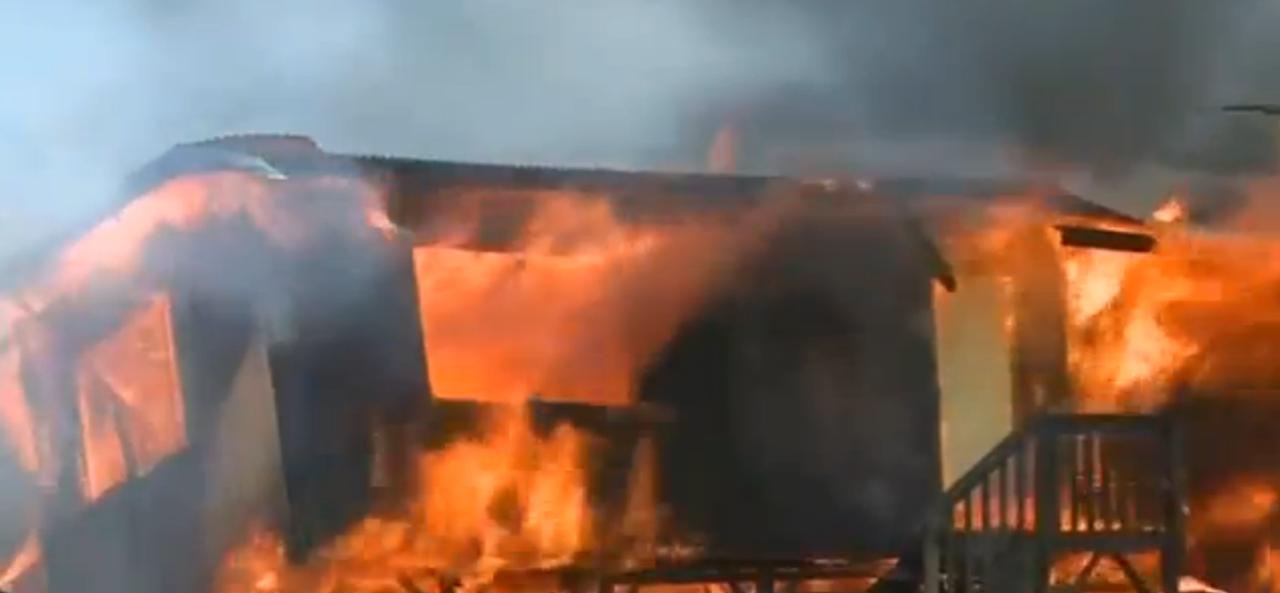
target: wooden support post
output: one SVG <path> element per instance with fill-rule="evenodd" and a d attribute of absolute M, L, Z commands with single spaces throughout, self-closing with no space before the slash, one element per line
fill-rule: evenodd
<path fill-rule="evenodd" d="M 1014 358 L 1014 420 L 1020 425 L 1039 412 L 1058 408 L 1069 401 L 1071 386 L 1068 364 L 1065 272 L 1060 261 L 1055 237 L 1046 229 L 1033 224 L 1019 234 L 1012 248 L 1018 251 L 1011 259 L 1010 277 L 1014 278 L 1012 305 L 1015 318 L 1012 353 Z"/>
<path fill-rule="evenodd" d="M 1184 570 L 1186 541 L 1184 508 L 1186 504 L 1185 461 L 1183 455 L 1183 431 L 1176 412 L 1166 414 L 1165 421 L 1166 490 L 1164 498 L 1164 515 L 1165 531 L 1161 553 L 1161 586 L 1164 592 L 1176 592 Z"/>
<path fill-rule="evenodd" d="M 1033 592 L 1042 593 L 1049 589 L 1051 574 L 1060 528 L 1060 484 L 1057 478 L 1060 469 L 1058 431 L 1046 430 L 1036 438 L 1034 506 L 1035 511 L 1036 555 Z"/>
<path fill-rule="evenodd" d="M 275 400 L 286 498 L 289 509 L 285 541 L 290 561 L 299 562 L 370 512 L 376 500 L 374 478 L 375 444 L 410 447 L 425 416 L 428 388 L 412 256 L 408 245 L 390 247 L 358 287 L 334 287 L 334 270 L 355 263 L 368 263 L 368 255 L 340 241 L 318 245 L 291 265 L 286 283 L 291 289 L 278 308 L 276 323 L 259 322 L 265 326 L 280 326 L 288 330 L 272 342 L 268 350 Z M 407 466 L 413 458 L 383 450 L 380 460 L 394 463 L 399 456 L 400 467 L 383 467 L 384 491 L 403 493 L 414 485 L 394 481 L 413 476 Z M 379 442 L 373 435 L 380 428 L 386 438 Z"/>
<path fill-rule="evenodd" d="M 770 571 L 766 571 L 756 580 L 755 587 L 755 593 L 775 593 L 775 581 L 773 573 Z"/>
<path fill-rule="evenodd" d="M 941 593 L 941 572 L 942 568 L 941 555 L 941 534 L 935 518 L 931 518 L 926 526 L 923 547 L 924 560 L 923 593 Z"/>

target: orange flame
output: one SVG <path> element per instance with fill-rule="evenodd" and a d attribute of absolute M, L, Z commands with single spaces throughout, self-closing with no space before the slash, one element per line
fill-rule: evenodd
<path fill-rule="evenodd" d="M 174 245 L 162 243 L 175 237 L 192 242 L 199 232 L 230 221 L 247 220 L 273 244 L 284 249 L 297 248 L 314 233 L 329 228 L 347 230 L 372 229 L 386 236 L 390 231 L 377 190 L 369 185 L 341 179 L 318 178 L 283 182 L 240 173 L 219 173 L 174 179 L 141 196 L 28 274 L 23 285 L 0 301 L 5 343 L 0 354 L 0 418 L 7 447 L 31 482 L 54 488 L 58 465 L 68 462 L 80 463 L 80 499 L 91 502 L 129 478 L 145 474 L 162 459 L 186 445 L 184 405 L 177 375 L 168 292 L 171 270 L 164 258 Z M 76 413 L 81 421 L 78 451 L 67 451 L 63 440 L 40 427 L 39 411 L 30 409 L 32 394 L 26 393 L 19 366 L 26 359 L 50 354 L 24 350 L 19 336 L 35 336 L 58 345 L 57 353 L 73 357 L 77 373 Z M 77 323 L 64 317 L 88 312 L 103 319 L 124 314 L 112 334 L 91 344 L 73 344 L 67 336 Z M 7 564 L 5 583 L 15 579 L 38 563 L 39 534 L 32 530 Z M 3 525 L 31 525 L 36 520 L 4 518 Z M 296 207 L 305 198 L 307 208 Z M 41 514 L 25 507 L 22 512 Z"/>
<path fill-rule="evenodd" d="M 81 419 L 85 432 L 84 490 L 91 501 L 129 477 L 144 474 L 157 463 L 186 444 L 184 406 L 177 375 L 175 351 L 172 340 L 169 300 L 162 297 L 156 299 L 129 318 L 119 331 L 90 350 L 80 368 L 80 397 Z"/>
<path fill-rule="evenodd" d="M 365 183 L 341 178 L 319 178 L 279 181 L 243 173 L 227 172 L 176 178 L 131 201 L 122 210 L 64 249 L 54 262 L 24 286 L 16 297 L 23 311 L 42 311 L 55 301 L 111 288 L 119 290 L 121 282 L 148 285 L 162 279 L 164 271 L 152 260 L 158 239 L 171 232 L 194 237 L 193 231 L 240 219 L 247 219 L 276 246 L 296 249 L 315 233 L 328 228 L 342 228 L 350 232 L 371 228 L 385 234 L 390 232 L 379 190 Z"/>
<path fill-rule="evenodd" d="M 586 196 L 537 196 L 543 205 L 528 226 L 518 254 L 483 253 L 423 246 L 414 250 L 423 327 L 433 390 L 437 397 L 512 402 L 532 397 L 616 405 L 630 402 L 633 381 L 645 364 L 731 271 L 742 250 L 741 237 L 722 229 L 679 227 L 659 231 L 624 227 L 615 220 L 606 202 Z"/>
<path fill-rule="evenodd" d="M 427 485 L 404 510 L 391 516 L 371 516 L 311 558 L 306 566 L 286 566 L 279 540 L 263 532 L 229 558 L 219 578 L 218 591 L 229 593 L 329 590 L 344 585 L 360 591 L 399 586 L 408 581 L 423 590 L 437 590 L 443 579 L 455 579 L 466 592 L 491 583 L 500 570 L 536 570 L 564 566 L 590 550 L 596 536 L 586 489 L 586 461 L 591 444 L 583 433 L 561 425 L 546 439 L 536 437 L 521 405 L 500 408 L 490 418 L 480 438 L 459 440 L 438 451 L 423 454 L 418 461 L 418 481 Z"/>
<path fill-rule="evenodd" d="M 1274 369 L 1280 314 L 1274 296 L 1280 293 L 1280 237 L 1276 233 L 1276 195 L 1280 195 L 1280 179 L 1266 179 L 1249 184 L 1250 200 L 1242 211 L 1213 231 L 1170 224 L 1147 229 L 1160 239 L 1154 254 L 1134 254 L 1065 247 L 1056 251 L 1065 284 L 1062 306 L 1066 322 L 1067 362 L 1074 390 L 1071 403 L 1075 410 L 1095 412 L 1154 411 L 1168 405 L 1176 392 L 1227 404 L 1224 394 L 1249 402 L 1262 415 L 1276 403 L 1261 399 L 1274 392 L 1280 375 Z M 1196 455 L 1191 467 L 1192 513 L 1188 524 L 1196 565 L 1207 569 L 1228 588 L 1280 590 L 1280 578 L 1271 577 L 1272 542 L 1280 541 L 1280 512 L 1275 503 L 1280 494 L 1280 469 L 1249 450 L 1274 447 L 1273 440 L 1247 444 L 1261 437 L 1215 424 L 1214 441 L 1193 443 L 1192 447 L 1233 447 L 1258 459 L 1224 459 L 1210 463 L 1208 455 Z M 1010 252 L 1004 240 L 1017 226 L 1046 225 L 1054 221 L 1033 210 L 1002 207 L 982 219 L 993 226 L 971 228 L 952 257 L 960 264 L 1001 271 L 1020 253 Z M 1249 574 L 1213 564 L 1238 549 L 1258 550 Z M 1160 223 L 1186 221 L 1187 204 L 1175 195 L 1151 216 Z M 1190 417 L 1193 424 L 1210 420 Z"/>
<path fill-rule="evenodd" d="M 1171 197 L 1166 201 L 1152 213 L 1151 218 L 1157 222 L 1168 223 L 1185 222 L 1189 215 L 1187 201 L 1176 195 Z"/>
<path fill-rule="evenodd" d="M 565 566 L 622 542 L 622 553 L 637 557 L 654 553 L 658 519 L 653 497 L 652 454 L 643 444 L 637 453 L 625 510 L 602 526 L 586 495 L 592 441 L 586 434 L 563 425 L 546 438 L 535 437 L 521 403 L 532 397 L 621 406 L 633 401 L 632 387 L 643 368 L 686 318 L 730 276 L 746 245 L 744 229 L 679 226 L 657 229 L 629 227 L 618 222 L 601 196 L 547 193 L 525 196 L 538 206 L 516 243 L 517 253 L 482 253 L 438 246 L 415 247 L 414 259 L 430 378 L 435 397 L 503 403 L 479 438 L 455 441 L 439 451 L 421 453 L 416 477 L 421 489 L 406 510 L 367 519 L 301 567 L 285 566 L 278 539 L 259 534 L 223 566 L 220 592 L 313 591 L 341 583 L 363 590 L 410 580 L 423 590 L 436 590 L 442 578 L 457 578 L 466 589 L 493 584 L 499 575 Z"/>

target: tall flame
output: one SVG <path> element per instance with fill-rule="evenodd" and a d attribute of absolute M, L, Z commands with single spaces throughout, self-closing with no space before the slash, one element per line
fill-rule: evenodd
<path fill-rule="evenodd" d="M 584 462 L 588 446 L 584 435 L 563 425 L 543 440 L 533 434 L 522 405 L 501 408 L 490 417 L 480 438 L 459 440 L 438 451 L 425 454 L 419 459 L 419 481 L 429 485 L 397 515 L 368 517 L 319 553 L 306 566 L 286 567 L 277 538 L 260 535 L 246 548 L 234 554 L 220 576 L 219 591 L 230 593 L 274 593 L 280 591 L 378 590 L 383 587 L 398 591 L 407 582 L 423 590 L 434 590 L 444 579 L 454 579 L 467 591 L 491 582 L 499 569 L 533 569 L 562 566 L 589 548 L 592 536 Z"/>
<path fill-rule="evenodd" d="M 1257 451 L 1277 446 L 1263 429 L 1248 429 L 1249 412 L 1272 419 L 1280 376 L 1275 370 L 1275 340 L 1280 338 L 1280 309 L 1274 300 L 1280 292 L 1280 241 L 1273 197 L 1280 191 L 1280 179 L 1252 182 L 1249 206 L 1214 231 L 1185 226 L 1189 204 L 1175 194 L 1151 216 L 1158 224 L 1147 230 L 1159 236 L 1155 253 L 1136 254 L 1063 247 L 1056 252 L 1066 285 L 1064 299 L 1069 369 L 1074 389 L 1071 405 L 1077 411 L 1100 412 L 1154 411 L 1169 405 L 1177 394 L 1188 394 L 1205 413 L 1188 419 L 1200 441 L 1192 442 L 1190 474 L 1193 499 L 1190 523 L 1193 565 L 1213 582 L 1235 588 L 1280 590 L 1280 578 L 1272 578 L 1271 560 L 1280 556 L 1280 511 L 1274 503 L 1280 495 L 1280 465 Z M 1055 222 L 1032 209 L 999 207 L 1006 216 L 983 217 L 995 225 L 970 230 L 958 251 L 960 263 L 1005 270 L 1013 254 L 1002 240 L 1014 227 Z M 1241 560 L 1242 550 L 1245 571 L 1229 566 Z"/>

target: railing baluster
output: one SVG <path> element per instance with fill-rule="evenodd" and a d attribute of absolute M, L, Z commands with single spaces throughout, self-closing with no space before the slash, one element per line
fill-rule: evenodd
<path fill-rule="evenodd" d="M 980 531 L 989 531 L 991 527 L 988 501 L 989 489 L 989 479 L 985 479 L 979 483 L 974 493 L 979 507 L 979 514 L 978 518 Z"/>
<path fill-rule="evenodd" d="M 973 491 L 969 491 L 969 496 L 965 496 L 964 511 L 966 529 L 964 540 L 964 589 L 966 593 L 974 589 L 973 585 L 974 561 L 974 538 L 977 538 L 977 531 L 974 527 L 977 516 L 973 506 Z"/>
<path fill-rule="evenodd" d="M 1061 448 L 1057 432 L 1049 432 L 1036 440 L 1034 493 L 1036 524 L 1035 533 L 1036 539 L 1035 546 L 1041 550 L 1052 550 L 1060 531 L 1061 523 L 1061 485 L 1058 481 L 1062 465 L 1059 458 Z M 1042 552 L 1036 559 L 1034 570 L 1034 577 L 1036 581 L 1047 583 L 1052 568 L 1050 559 Z"/>
<path fill-rule="evenodd" d="M 1124 438 L 1116 443 L 1123 456 L 1126 469 L 1131 469 L 1118 475 L 1115 481 L 1117 505 L 1120 525 L 1119 529 L 1126 532 L 1133 530 L 1136 522 L 1135 511 L 1133 506 L 1132 475 L 1131 468 L 1138 466 L 1135 462 L 1136 457 L 1131 438 Z"/>
<path fill-rule="evenodd" d="M 1007 493 L 1008 460 L 1004 460 L 996 469 L 992 477 L 994 484 L 993 493 L 993 514 L 995 518 L 993 526 L 1003 531 L 1008 529 L 1009 522 L 1007 512 L 1007 507 L 1008 491 Z"/>
<path fill-rule="evenodd" d="M 1163 591 L 1176 591 L 1183 573 L 1185 558 L 1185 519 L 1183 505 L 1186 499 L 1185 462 L 1183 445 L 1185 437 L 1177 417 L 1166 417 L 1161 432 L 1164 457 L 1163 476 L 1169 481 L 1162 490 L 1163 508 L 1163 519 L 1162 526 L 1166 534 L 1165 543 L 1161 552 L 1161 583 Z"/>
<path fill-rule="evenodd" d="M 959 579 L 959 566 L 957 554 L 957 548 L 959 544 L 955 530 L 952 529 L 947 532 L 944 548 L 945 552 L 943 559 L 945 564 L 946 584 L 946 588 L 949 593 L 958 593 Z"/>
<path fill-rule="evenodd" d="M 1097 446 L 1100 437 L 1097 432 L 1091 431 L 1081 436 L 1082 446 L 1084 454 L 1083 458 L 1084 472 L 1082 489 L 1083 509 L 1085 531 L 1094 531 L 1098 529 L 1097 520 L 1098 516 L 1097 511 L 1098 506 L 1096 481 L 1098 456 Z"/>
<path fill-rule="evenodd" d="M 1137 510 L 1139 517 L 1138 521 L 1140 529 L 1145 531 L 1150 529 L 1153 525 L 1152 521 L 1153 517 L 1151 500 L 1152 494 L 1150 486 L 1150 481 L 1147 477 L 1147 468 L 1144 466 L 1141 473 L 1135 476 L 1135 486 Z M 1151 454 L 1149 447 L 1146 447 L 1147 443 L 1142 443 L 1144 457 Z"/>
<path fill-rule="evenodd" d="M 1026 447 L 1020 447 L 1015 456 L 1014 498 L 1016 506 L 1016 525 L 1019 530 L 1032 529 L 1031 521 L 1027 513 L 1030 503 L 1027 499 L 1030 491 L 1028 487 L 1030 476 L 1035 475 L 1031 468 L 1032 460 L 1034 459 L 1033 444 L 1029 442 Z"/>
<path fill-rule="evenodd" d="M 1064 441 L 1058 449 L 1066 452 L 1065 459 L 1061 459 L 1059 474 L 1059 483 L 1062 487 L 1067 511 L 1067 530 L 1074 532 L 1079 524 L 1079 517 L 1080 506 L 1078 498 L 1077 476 L 1079 475 L 1079 442 L 1075 434 L 1067 434 L 1060 439 Z"/>
<path fill-rule="evenodd" d="M 1012 588 L 1033 590 L 1048 579 L 1053 550 L 1067 544 L 1076 545 L 1075 536 L 1096 532 L 1130 531 L 1157 527 L 1159 521 L 1173 515 L 1167 507 L 1163 469 L 1142 460 L 1158 458 L 1149 448 L 1160 445 L 1158 427 L 1144 417 L 1099 416 L 1096 422 L 1083 416 L 1053 417 L 1008 437 L 947 491 L 948 504 L 937 507 L 935 512 L 946 512 L 945 518 L 934 515 L 931 533 L 937 552 L 926 561 L 932 580 L 926 593 L 994 593 Z M 1035 545 L 1028 545 L 1022 530 L 1035 536 Z"/>
<path fill-rule="evenodd" d="M 1100 496 L 1099 519 L 1102 529 L 1113 532 L 1116 528 L 1115 513 L 1115 494 L 1113 490 L 1112 477 L 1116 463 L 1113 453 L 1113 436 L 1102 437 L 1100 434 L 1098 442 L 1099 496 Z"/>

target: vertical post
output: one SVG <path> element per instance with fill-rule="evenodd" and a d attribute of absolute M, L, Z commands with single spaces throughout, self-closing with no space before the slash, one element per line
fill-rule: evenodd
<path fill-rule="evenodd" d="M 412 462 L 416 450 L 427 379 L 411 249 L 408 244 L 353 244 L 338 236 L 319 238 L 306 253 L 291 254 L 282 283 L 289 288 L 273 309 L 265 309 L 262 325 L 280 329 L 269 350 L 270 375 L 276 399 L 278 431 L 288 512 L 285 539 L 290 561 L 303 561 L 309 553 L 346 530 L 373 508 L 377 498 L 406 493 L 415 487 Z M 335 279 L 351 269 L 361 271 L 352 285 L 335 289 Z M 375 456 L 382 462 L 382 476 L 375 476 Z M 377 489 L 374 477 L 383 478 Z"/>
<path fill-rule="evenodd" d="M 64 528 L 85 504 L 80 481 L 80 474 L 83 462 L 83 446 L 77 402 L 75 358 L 62 344 L 57 334 L 32 319 L 14 329 L 20 355 L 20 380 L 34 423 L 34 434 L 37 444 L 39 474 L 37 478 L 41 497 L 39 525 L 42 561 L 48 588 L 55 593 L 70 591 L 81 585 L 72 575 L 75 560 L 65 561 L 66 554 L 62 550 Z"/>
<path fill-rule="evenodd" d="M 1164 488 L 1163 507 L 1165 529 L 1161 553 L 1161 583 L 1163 591 L 1177 591 L 1179 582 L 1184 570 L 1185 542 L 1185 522 L 1184 509 L 1186 498 L 1183 451 L 1183 431 L 1176 412 L 1166 412 L 1164 419 L 1164 437 L 1166 469 Z"/>
<path fill-rule="evenodd" d="M 1016 254 L 1011 258 L 1009 274 L 1015 279 L 1012 304 L 1015 317 L 1013 342 L 1014 406 L 1014 422 L 1020 426 L 1039 413 L 1059 407 L 1070 399 L 1071 383 L 1068 368 L 1067 346 L 1066 275 L 1059 258 L 1056 237 L 1043 225 L 1035 224 L 1023 229 L 1015 241 Z"/>
<path fill-rule="evenodd" d="M 923 548 L 923 572 L 923 593 L 941 593 L 941 535 L 936 516 L 930 518 L 926 524 Z"/>
<path fill-rule="evenodd" d="M 41 469 L 56 468 L 56 475 L 40 475 L 47 499 L 43 512 L 47 515 L 69 515 L 82 507 L 84 502 L 80 482 L 80 474 L 83 463 L 83 445 L 80 431 L 75 354 L 62 347 L 57 335 L 33 322 L 28 322 L 16 330 L 20 351 L 20 376 L 27 403 L 37 421 L 35 429 Z"/>
<path fill-rule="evenodd" d="M 772 571 L 766 571 L 756 580 L 755 587 L 755 593 L 775 593 L 775 578 Z"/>
<path fill-rule="evenodd" d="M 378 388 L 385 391 L 385 405 L 379 406 L 378 419 L 386 431 L 385 451 L 389 456 L 386 469 L 389 473 L 388 494 L 396 505 L 409 500 L 420 487 L 416 473 L 417 452 L 423 437 L 430 404 L 434 394 L 431 384 L 416 266 L 411 245 L 397 245 L 388 256 L 390 261 L 387 274 L 379 280 L 379 306 L 385 312 L 381 331 L 381 357 L 389 361 L 384 368 L 387 378 Z"/>
<path fill-rule="evenodd" d="M 1058 432 L 1053 424 L 1047 423 L 1039 426 L 1033 432 L 1036 442 L 1034 505 L 1035 513 L 1036 556 L 1033 577 L 1035 581 L 1033 591 L 1040 593 L 1048 590 L 1057 536 L 1061 526 L 1060 508 L 1059 459 Z"/>

